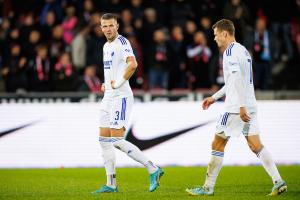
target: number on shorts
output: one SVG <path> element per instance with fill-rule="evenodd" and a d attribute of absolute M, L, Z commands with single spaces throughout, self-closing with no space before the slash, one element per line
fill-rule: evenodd
<path fill-rule="evenodd" d="M 119 120 L 119 113 L 121 112 L 117 111 L 115 113 L 116 115 L 115 120 Z"/>

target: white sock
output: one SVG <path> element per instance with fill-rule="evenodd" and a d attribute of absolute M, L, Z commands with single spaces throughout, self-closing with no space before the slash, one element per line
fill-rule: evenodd
<path fill-rule="evenodd" d="M 217 177 L 221 169 L 224 155 L 224 152 L 223 152 L 212 150 L 210 162 L 209 162 L 207 170 L 205 183 L 204 186 L 210 190 L 213 190 L 214 188 Z"/>
<path fill-rule="evenodd" d="M 149 174 L 151 174 L 158 170 L 158 167 L 150 161 L 149 160 L 145 166 L 147 169 Z"/>
<path fill-rule="evenodd" d="M 261 161 L 264 168 L 272 179 L 273 183 L 277 182 L 278 181 L 282 180 L 282 179 L 274 162 L 272 158 L 270 153 L 269 153 L 265 147 L 264 146 L 258 154 L 257 152 L 257 156 Z"/>
<path fill-rule="evenodd" d="M 110 174 L 112 175 L 107 175 L 107 181 L 106 185 L 112 188 L 116 188 L 117 187 L 116 182 L 116 174 Z"/>
<path fill-rule="evenodd" d="M 109 137 L 101 137 L 100 135 L 99 139 L 100 145 L 102 149 L 102 154 L 105 168 L 107 177 L 107 181 L 106 185 L 112 187 L 112 188 L 116 188 L 116 179 L 115 162 L 116 162 L 114 148 L 111 142 L 111 138 Z"/>
<path fill-rule="evenodd" d="M 120 137 L 114 137 L 112 138 L 113 144 L 114 146 L 119 149 L 125 153 L 130 157 L 136 161 L 144 165 L 147 169 L 150 174 L 156 171 L 157 170 L 157 166 L 152 163 L 142 152 L 138 147 L 131 143 L 125 140 L 124 138 Z"/>

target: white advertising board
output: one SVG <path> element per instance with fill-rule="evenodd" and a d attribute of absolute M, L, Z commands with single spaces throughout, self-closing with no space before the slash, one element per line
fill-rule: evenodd
<path fill-rule="evenodd" d="M 0 104 L 0 154 L 0 168 L 27 168 L 36 167 L 40 168 L 57 167 L 103 167 L 100 147 L 98 141 L 99 103 L 28 103 L 22 104 L 18 103 Z M 135 103 L 130 121 L 132 132 L 138 141 L 148 145 L 143 151 L 154 162 L 162 166 L 183 166 L 206 165 L 210 159 L 211 144 L 215 129 L 215 122 L 223 108 L 223 103 L 215 103 L 208 111 L 203 111 L 199 102 L 152 102 L 148 103 Z M 271 153 L 276 163 L 281 164 L 300 164 L 300 101 L 258 101 L 258 117 L 261 133 L 260 133 L 263 143 Z M 248 149 L 244 136 L 237 138 L 231 138 L 226 147 L 224 165 L 238 165 L 259 164 L 257 157 Z M 142 166 L 121 153 L 116 148 L 117 156 L 117 166 Z M 182 132 L 174 137 L 175 132 Z M 187 131 L 188 127 L 192 129 Z"/>

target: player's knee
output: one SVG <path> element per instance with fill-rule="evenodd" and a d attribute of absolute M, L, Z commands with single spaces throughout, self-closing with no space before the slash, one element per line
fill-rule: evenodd
<path fill-rule="evenodd" d="M 119 142 L 112 142 L 113 146 L 118 149 L 121 150 L 121 147 Z"/>
<path fill-rule="evenodd" d="M 261 144 L 249 144 L 248 142 L 248 145 L 252 152 L 256 154 L 261 151 L 261 150 L 263 147 L 263 145 Z"/>
<path fill-rule="evenodd" d="M 112 143 L 114 147 L 124 152 L 126 152 L 124 150 L 126 145 L 123 143 L 125 142 L 124 138 L 120 137 L 118 138 L 113 138 L 112 141 L 113 139 Z"/>
<path fill-rule="evenodd" d="M 211 145 L 212 149 L 218 151 L 224 152 L 225 146 L 226 145 L 222 142 L 214 140 Z"/>

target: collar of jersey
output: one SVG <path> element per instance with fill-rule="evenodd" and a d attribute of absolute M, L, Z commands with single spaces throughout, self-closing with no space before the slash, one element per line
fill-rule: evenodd
<path fill-rule="evenodd" d="M 225 50 L 224 52 L 226 52 L 226 51 L 231 45 L 232 44 L 237 43 L 235 41 L 233 42 L 231 42 Z"/>
<path fill-rule="evenodd" d="M 107 42 L 112 43 L 121 35 L 117 34 L 114 40 L 110 42 L 109 41 Z"/>

